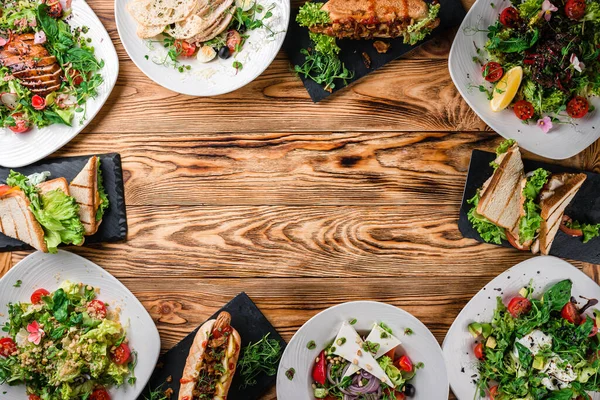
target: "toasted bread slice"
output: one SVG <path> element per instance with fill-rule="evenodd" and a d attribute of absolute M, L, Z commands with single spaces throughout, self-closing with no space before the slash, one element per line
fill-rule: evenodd
<path fill-rule="evenodd" d="M 58 189 L 62 191 L 69 196 L 69 186 L 67 180 L 62 177 L 58 178 L 52 180 L 43 182 L 37 185 L 39 190 L 40 194 L 42 194 Z"/>
<path fill-rule="evenodd" d="M 0 231 L 7 236 L 17 239 L 28 244 L 38 250 L 44 252 L 48 252 L 44 237 L 44 231 L 29 208 L 30 204 L 28 199 L 22 191 L 18 190 L 10 193 L 0 198 Z"/>
<path fill-rule="evenodd" d="M 520 183 L 524 176 L 524 167 L 521 158 L 519 147 L 515 144 L 505 153 L 499 156 L 496 160 L 498 167 L 492 176 L 484 186 L 477 209 L 477 213 L 483 216 L 493 223 L 508 230 L 510 232 L 518 231 L 518 223 L 520 215 Z"/>
<path fill-rule="evenodd" d="M 98 190 L 97 170 L 99 161 L 98 157 L 94 156 L 90 158 L 85 166 L 69 185 L 70 194 L 74 197 L 79 205 L 79 213 L 80 219 L 84 226 L 86 237 L 96 233 L 101 222 L 96 220 L 96 214 L 101 202 L 100 196 Z"/>
<path fill-rule="evenodd" d="M 543 220 L 540 228 L 539 245 L 540 252 L 545 255 L 549 254 L 552 245 L 560 226 L 565 210 L 574 198 L 586 179 L 586 175 L 582 173 L 577 174 L 571 173 L 556 174 L 552 176 L 544 189 L 540 194 L 540 199 L 541 215 Z"/>

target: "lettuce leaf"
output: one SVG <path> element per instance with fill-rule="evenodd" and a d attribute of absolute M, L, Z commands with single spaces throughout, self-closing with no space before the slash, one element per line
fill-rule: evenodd
<path fill-rule="evenodd" d="M 583 243 L 587 243 L 594 238 L 600 236 L 600 224 L 594 224 L 582 223 L 578 221 L 573 221 L 567 224 L 569 228 L 581 230 L 583 233 Z"/>
<path fill-rule="evenodd" d="M 506 234 L 504 229 L 495 225 L 484 217 L 478 214 L 476 211 L 480 198 L 480 192 L 477 191 L 476 195 L 467 202 L 473 206 L 468 213 L 468 220 L 477 231 L 484 241 L 490 243 L 501 244 L 502 240 L 506 240 Z"/>
<path fill-rule="evenodd" d="M 97 180 L 98 190 L 101 201 L 101 203 L 97 211 L 96 216 L 96 221 L 101 221 L 106 210 L 109 206 L 109 201 L 103 184 L 103 180 L 102 173 L 100 167 L 100 160 L 98 163 L 97 176 Z"/>
<path fill-rule="evenodd" d="M 497 147 L 495 151 L 497 156 L 498 156 L 507 152 L 509 148 L 513 146 L 516 142 L 514 139 L 509 139 L 504 141 Z"/>
<path fill-rule="evenodd" d="M 536 237 L 541 225 L 542 219 L 540 213 L 541 209 L 536 202 L 536 200 L 544 185 L 547 183 L 550 173 L 542 168 L 538 168 L 528 179 L 522 193 L 525 198 L 524 209 L 525 214 L 519 221 L 519 240 L 521 244 L 525 243 L 532 240 Z"/>
<path fill-rule="evenodd" d="M 408 36 L 408 41 L 405 37 L 404 42 L 413 45 L 422 40 L 431 33 L 432 29 L 428 27 L 437 17 L 439 13 L 440 9 L 440 4 L 430 4 L 428 16 L 424 19 L 420 21 L 415 24 L 411 25 L 407 28 Z"/>
<path fill-rule="evenodd" d="M 383 370 L 396 388 L 400 388 L 404 383 L 404 379 L 401 372 L 397 367 L 393 365 L 393 362 L 391 358 L 386 356 L 383 356 L 377 360 L 378 363 Z"/>

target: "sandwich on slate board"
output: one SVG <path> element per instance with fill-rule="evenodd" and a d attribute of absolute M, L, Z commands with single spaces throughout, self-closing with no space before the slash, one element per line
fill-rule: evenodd
<path fill-rule="evenodd" d="M 484 241 L 499 244 L 505 239 L 514 247 L 521 250 L 530 250 L 535 253 L 549 254 L 553 241 L 562 223 L 565 210 L 577 193 L 586 179 L 586 175 L 582 173 L 567 173 L 553 174 L 541 168 L 525 174 L 518 144 L 513 140 L 507 140 L 500 145 L 496 151 L 497 157 L 491 164 L 495 170 L 493 174 L 469 201 L 472 207 L 468 214 L 468 219 Z"/>
<path fill-rule="evenodd" d="M 18 239 L 43 252 L 56 253 L 59 244 L 83 245 L 84 237 L 95 233 L 102 219 L 104 211 L 108 206 L 108 199 L 103 189 L 98 159 L 94 156 L 70 185 L 63 177 L 47 181 L 50 173 L 44 172 L 27 176 L 11 170 L 5 185 L 0 185 L 0 232 L 10 237 Z"/>

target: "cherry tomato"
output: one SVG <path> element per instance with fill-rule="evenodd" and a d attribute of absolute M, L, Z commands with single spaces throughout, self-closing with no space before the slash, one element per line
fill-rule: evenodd
<path fill-rule="evenodd" d="M 563 308 L 561 311 L 561 316 L 568 321 L 573 324 L 578 325 L 581 323 L 581 317 L 577 308 L 573 303 L 569 301 Z"/>
<path fill-rule="evenodd" d="M 4 185 L 0 185 L 0 197 L 2 196 L 12 189 L 10 186 L 6 185 L 2 184 Z"/>
<path fill-rule="evenodd" d="M 491 400 L 495 400 L 495 397 L 498 393 L 498 387 L 497 385 L 492 387 L 489 390 L 489 396 Z"/>
<path fill-rule="evenodd" d="M 196 50 L 196 46 L 195 44 L 191 44 L 184 40 L 176 40 L 175 43 L 175 47 L 182 57 L 192 57 L 194 54 Z"/>
<path fill-rule="evenodd" d="M 105 304 L 102 301 L 98 300 L 92 300 L 87 306 L 87 310 L 90 315 L 94 318 L 94 317 L 98 319 L 103 319 L 106 317 L 107 311 Z"/>
<path fill-rule="evenodd" d="M 238 50 L 240 45 L 241 45 L 242 39 L 240 33 L 236 30 L 230 30 L 227 34 L 227 39 L 226 44 L 232 54 Z"/>
<path fill-rule="evenodd" d="M 11 356 L 11 355 L 17 351 L 17 347 L 15 342 L 10 338 L 6 337 L 2 338 L 0 338 L 0 356 L 7 357 Z"/>
<path fill-rule="evenodd" d="M 32 394 L 30 394 L 28 398 L 28 400 L 41 400 L 41 399 L 38 395 Z"/>
<path fill-rule="evenodd" d="M 576 229 L 568 227 L 567 224 L 571 222 L 572 220 L 569 216 L 565 215 L 563 215 L 560 226 L 560 230 L 567 234 L 568 235 L 574 237 L 579 237 L 583 236 L 583 231 L 580 229 Z"/>
<path fill-rule="evenodd" d="M 128 362 L 130 358 L 131 354 L 131 353 L 130 349 L 128 345 L 124 343 L 121 343 L 112 353 L 112 357 L 114 361 L 117 365 L 122 365 Z"/>
<path fill-rule="evenodd" d="M 111 400 L 110 396 L 108 393 L 105 389 L 97 389 L 92 392 L 92 393 L 89 398 L 89 400 Z"/>
<path fill-rule="evenodd" d="M 213 329 L 212 333 L 212 337 L 215 339 L 218 339 L 228 332 L 230 332 L 232 331 L 232 327 L 231 326 L 227 326 L 223 328 L 219 330 L 220 329 Z"/>
<path fill-rule="evenodd" d="M 400 392 L 395 392 L 395 399 L 398 400 L 404 400 L 406 399 L 406 395 L 404 393 Z"/>
<path fill-rule="evenodd" d="M 489 62 L 483 66 L 482 70 L 482 74 L 485 80 L 489 82 L 496 82 L 500 80 L 504 74 L 504 70 L 500 64 L 496 62 Z"/>
<path fill-rule="evenodd" d="M 38 95 L 34 95 L 32 98 L 32 104 L 33 108 L 39 111 L 43 110 L 46 106 L 45 99 Z"/>
<path fill-rule="evenodd" d="M 520 316 L 528 313 L 531 309 L 531 303 L 528 299 L 518 296 L 511 299 L 507 307 L 509 312 L 514 318 L 518 318 Z"/>
<path fill-rule="evenodd" d="M 42 297 L 44 296 L 48 296 L 50 293 L 48 290 L 41 288 L 33 292 L 30 299 L 32 304 L 38 304 L 42 301 Z"/>
<path fill-rule="evenodd" d="M 513 28 L 517 26 L 521 19 L 519 12 L 516 8 L 512 7 L 507 7 L 501 12 L 500 17 L 500 21 L 504 26 Z"/>
<path fill-rule="evenodd" d="M 83 77 L 79 71 L 71 69 L 69 73 L 70 75 L 74 86 L 80 86 L 84 79 L 83 78 Z"/>
<path fill-rule="evenodd" d="M 23 113 L 14 113 L 16 114 L 12 114 L 12 116 L 15 120 L 15 126 L 9 126 L 9 128 L 12 132 L 17 133 L 24 133 L 30 130 L 31 128 L 29 121 L 24 117 Z"/>
<path fill-rule="evenodd" d="M 567 107 L 567 114 L 573 118 L 581 118 L 585 116 L 588 112 L 589 108 L 589 103 L 585 97 L 579 96 L 575 96 L 568 102 Z"/>
<path fill-rule="evenodd" d="M 568 0 L 565 5 L 565 13 L 567 17 L 574 20 L 578 20 L 582 18 L 585 14 L 586 10 L 586 5 L 585 0 Z"/>
<path fill-rule="evenodd" d="M 484 351 L 484 347 L 482 343 L 478 343 L 474 348 L 474 355 L 475 355 L 477 359 L 482 360 L 485 358 Z"/>
<path fill-rule="evenodd" d="M 403 355 L 396 361 L 396 365 L 399 369 L 403 371 L 410 372 L 413 370 L 413 366 L 412 362 L 408 356 L 404 355 Z"/>
<path fill-rule="evenodd" d="M 513 109 L 515 114 L 519 119 L 524 120 L 528 120 L 534 116 L 535 112 L 533 105 L 529 102 L 525 100 L 520 100 L 515 103 Z"/>
<path fill-rule="evenodd" d="M 54 0 L 47 3 L 48 7 L 48 12 L 47 10 L 48 15 L 52 17 L 53 18 L 58 19 L 62 17 L 63 15 L 63 9 L 61 4 L 59 0 Z"/>

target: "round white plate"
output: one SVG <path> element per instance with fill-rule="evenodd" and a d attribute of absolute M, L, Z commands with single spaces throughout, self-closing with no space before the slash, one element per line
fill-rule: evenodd
<path fill-rule="evenodd" d="M 109 390 L 112 400 L 130 400 L 138 397 L 149 380 L 158 359 L 160 351 L 160 339 L 158 331 L 152 319 L 144 307 L 129 290 L 114 277 L 97 265 L 77 255 L 59 249 L 58 254 L 50 254 L 35 252 L 18 263 L 0 280 L 0 325 L 4 325 L 8 314 L 7 303 L 17 301 L 28 302 L 33 291 L 39 288 L 44 288 L 50 291 L 56 290 L 64 280 L 82 282 L 100 288 L 99 299 L 121 308 L 120 319 L 126 329 L 130 345 L 138 354 L 138 362 L 135 372 L 137 380 L 134 386 L 125 384 L 119 388 Z M 16 386 L 0 385 L 3 400 L 22 400 L 26 397 L 24 386 Z M 22 281 L 20 287 L 14 287 L 18 279 Z"/>
<path fill-rule="evenodd" d="M 345 303 L 332 307 L 321 312 L 304 324 L 293 337 L 286 348 L 279 366 L 277 378 L 277 397 L 281 400 L 313 400 L 311 372 L 316 356 L 335 338 L 343 321 L 347 321 L 356 318 L 357 322 L 354 326 L 357 331 L 369 331 L 375 323 L 383 322 L 391 328 L 394 334 L 402 343 L 402 351 L 408 355 L 414 363 L 423 362 L 425 367 L 419 370 L 411 383 L 416 387 L 416 395 L 410 400 L 422 400 L 447 399 L 449 392 L 446 368 L 439 344 L 427 327 L 416 318 L 407 312 L 391 305 L 372 301 L 359 301 Z M 296 370 L 293 380 L 289 380 L 285 373 L 290 367 Z M 315 340 L 317 347 L 313 350 L 307 349 L 307 342 Z M 410 335 L 404 335 L 405 328 L 410 328 L 414 333 Z"/>
<path fill-rule="evenodd" d="M 107 100 L 116 83 L 119 71 L 119 60 L 113 44 L 106 30 L 96 15 L 84 0 L 72 0 L 72 16 L 69 22 L 73 27 L 86 26 L 90 29 L 85 36 L 91 39 L 91 43 L 95 49 L 96 58 L 105 62 L 104 67 L 99 72 L 105 80 L 98 89 L 98 97 L 86 101 L 87 116 L 86 120 L 81 120 L 82 113 L 76 113 L 71 127 L 65 125 L 54 124 L 40 129 L 35 128 L 24 134 L 15 134 L 7 128 L 0 128 L 0 166 L 15 168 L 31 164 L 43 158 L 61 148 L 81 132 L 93 119 Z"/>
<path fill-rule="evenodd" d="M 509 269 L 494 279 L 472 298 L 458 315 L 447 334 L 443 343 L 443 351 L 447 366 L 451 389 L 459 400 L 476 400 L 474 378 L 477 374 L 477 363 L 473 354 L 474 339 L 468 331 L 468 325 L 473 322 L 491 321 L 496 306 L 497 296 L 501 296 L 505 304 L 533 279 L 535 289 L 534 297 L 538 298 L 546 290 L 554 284 L 565 279 L 570 279 L 573 283 L 573 294 L 578 300 L 580 296 L 600 299 L 600 287 L 589 277 L 572 265 L 558 258 L 550 256 L 539 256 L 520 263 Z M 594 394 L 591 399 L 600 400 L 600 394 Z"/>
<path fill-rule="evenodd" d="M 167 52 L 162 44 L 155 39 L 148 40 L 139 38 L 136 33 L 138 24 L 131 16 L 127 10 L 127 5 L 130 0 L 115 0 L 115 17 L 120 38 L 129 56 L 142 72 L 159 85 L 178 93 L 195 96 L 214 96 L 231 92 L 244 86 L 256 79 L 272 62 L 283 44 L 290 17 L 290 0 L 256 0 L 266 9 L 274 4 L 273 16 L 264 21 L 274 33 L 264 28 L 258 29 L 248 32 L 249 36 L 241 51 L 233 57 L 223 60 L 217 57 L 209 63 L 201 63 L 196 58 L 180 59 L 180 64 L 192 66 L 190 71 L 179 72 L 175 67 L 160 64 L 167 58 Z M 242 62 L 243 67 L 239 72 L 232 66 L 234 61 Z"/>
<path fill-rule="evenodd" d="M 524 124 L 515 116 L 511 107 L 500 112 L 492 112 L 486 94 L 481 92 L 477 88 L 480 84 L 490 88 L 483 78 L 481 72 L 481 66 L 473 61 L 473 57 L 477 56 L 476 47 L 482 50 L 487 40 L 487 28 L 497 20 L 499 12 L 511 4 L 509 0 L 493 1 L 495 8 L 491 7 L 492 0 L 477 0 L 463 21 L 451 48 L 449 59 L 449 70 L 455 85 L 465 100 L 481 119 L 500 135 L 506 138 L 517 140 L 522 148 L 541 156 L 553 159 L 564 159 L 574 156 L 589 146 L 600 137 L 600 100 L 597 96 L 590 100 L 597 109 L 584 118 L 576 121 L 572 124 L 555 124 L 552 130 L 546 134 L 534 123 Z"/>

